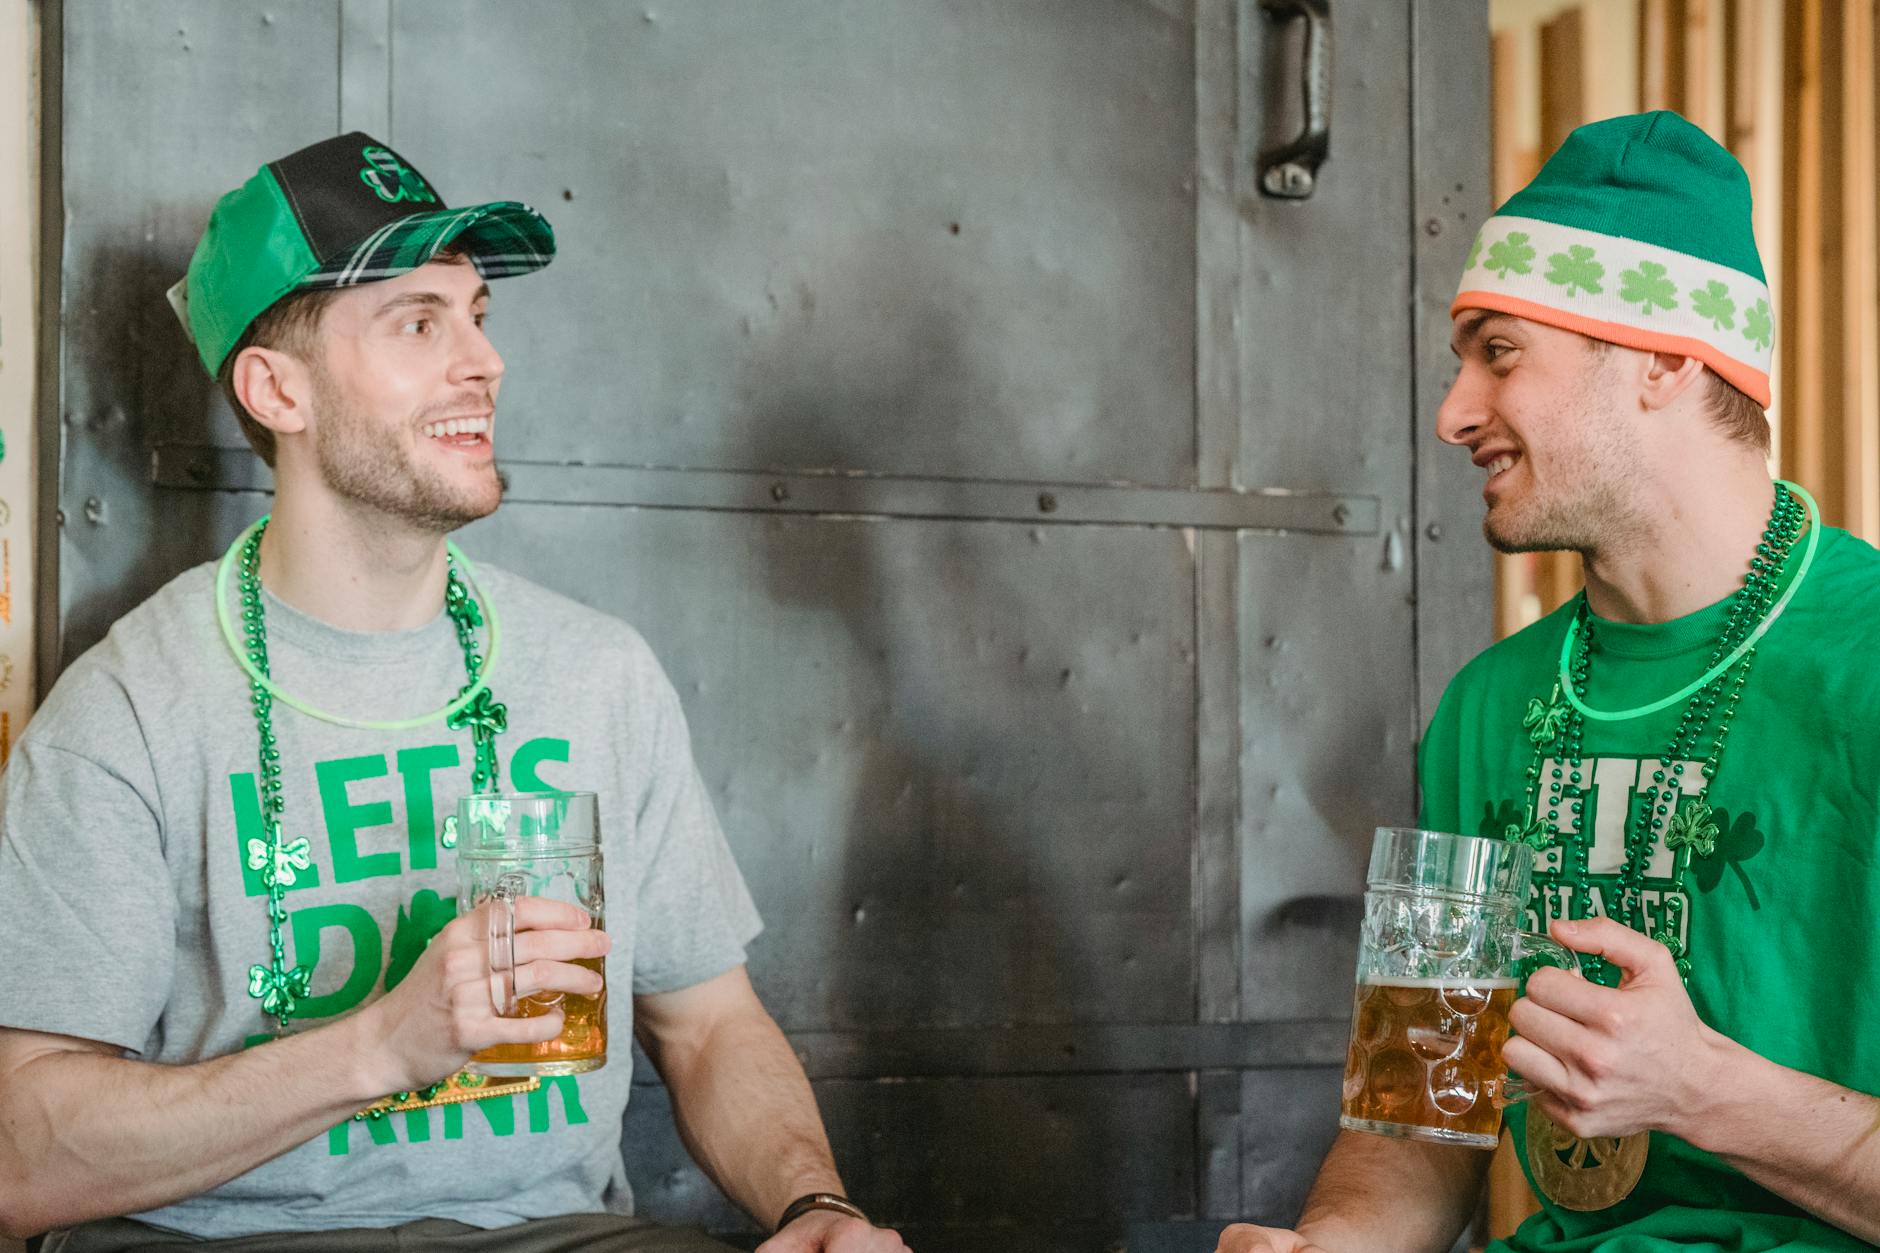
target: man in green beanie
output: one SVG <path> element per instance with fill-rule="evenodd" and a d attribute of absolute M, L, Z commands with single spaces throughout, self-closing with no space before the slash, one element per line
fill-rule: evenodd
<path fill-rule="evenodd" d="M 1449 686 L 1420 751 L 1424 827 L 1524 841 L 1537 851 L 1528 923 L 1578 951 L 1585 978 L 1542 968 L 1513 1007 L 1504 1061 L 1542 1093 L 1507 1110 L 1507 1128 L 1542 1209 L 1495 1253 L 1646 1253 L 1651 1250 L 1841 1253 L 1880 1243 L 1880 1077 L 1880 1032 L 1861 1006 L 1880 974 L 1871 921 L 1880 911 L 1880 613 L 1880 552 L 1818 519 L 1806 493 L 1767 474 L 1771 305 L 1752 235 L 1747 177 L 1727 152 L 1678 115 L 1661 112 L 1586 125 L 1481 230 L 1451 312 L 1460 372 L 1438 416 L 1438 433 L 1485 471 L 1485 536 L 1501 552 L 1572 550 L 1584 556 L 1586 594 L 1472 661 Z M 1238 1225 L 1222 1234 L 1220 1253 L 1441 1253 L 1475 1214 L 1488 1153 L 1343 1130 L 1293 1231 Z M 1495 1079 L 1435 1094 L 1491 1100 Z"/>

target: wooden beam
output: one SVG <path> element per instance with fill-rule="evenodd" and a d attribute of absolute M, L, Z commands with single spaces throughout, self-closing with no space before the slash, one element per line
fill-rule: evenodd
<path fill-rule="evenodd" d="M 1841 525 L 1870 542 L 1880 541 L 1880 360 L 1876 356 L 1876 326 L 1880 316 L 1880 223 L 1876 223 L 1875 92 L 1874 84 L 1875 28 L 1873 0 L 1836 0 L 1827 6 L 1824 28 L 1824 155 L 1832 164 L 1836 192 L 1831 248 L 1839 254 L 1830 274 L 1836 300 L 1824 311 L 1836 372 L 1829 384 L 1841 436 L 1838 457 L 1843 496 Z"/>
<path fill-rule="evenodd" d="M 1724 25 L 1721 12 L 1722 0 L 1681 0 L 1675 37 L 1674 71 L 1678 80 L 1674 89 L 1677 106 L 1684 116 L 1720 142 L 1725 140 L 1725 90 L 1721 80 Z"/>
<path fill-rule="evenodd" d="M 1746 168 L 1753 193 L 1753 229 L 1770 291 L 1776 326 L 1784 327 L 1789 313 L 1782 282 L 1784 177 L 1783 160 L 1783 32 L 1781 8 L 1764 0 L 1730 0 L 1726 21 L 1726 101 L 1725 144 Z M 1783 355 L 1779 342 L 1770 380 L 1774 399 L 1767 412 L 1772 432 L 1771 470 L 1781 474 Z"/>
<path fill-rule="evenodd" d="M 1676 85 L 1680 76 L 1675 62 L 1682 49 L 1681 23 L 1678 19 L 1676 0 L 1640 0 L 1638 53 L 1639 57 L 1639 106 L 1641 110 L 1672 109 L 1679 105 Z"/>
<path fill-rule="evenodd" d="M 1523 148 L 1518 126 L 1522 88 L 1519 76 L 1519 55 L 1522 33 L 1513 29 L 1494 32 L 1491 43 L 1491 116 L 1492 180 L 1491 199 L 1497 207 L 1522 186 L 1520 154 Z"/>
<path fill-rule="evenodd" d="M 1587 57 L 1584 23 L 1580 9 L 1572 7 L 1541 26 L 1540 34 L 1541 150 L 1550 157 L 1574 128 L 1587 121 L 1586 63 Z"/>
<path fill-rule="evenodd" d="M 1823 6 L 1831 0 L 1793 0 L 1785 8 L 1784 49 L 1784 156 L 1789 175 L 1784 183 L 1782 264 L 1785 318 L 1779 329 L 1784 366 L 1782 463 L 1786 474 L 1816 492 L 1828 521 L 1839 521 L 1841 500 L 1839 476 L 1830 478 L 1826 434 L 1826 370 L 1823 315 L 1823 237 L 1824 233 L 1821 63 Z"/>

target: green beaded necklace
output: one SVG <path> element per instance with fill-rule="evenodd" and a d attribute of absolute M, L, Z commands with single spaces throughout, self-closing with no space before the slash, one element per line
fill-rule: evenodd
<path fill-rule="evenodd" d="M 1688 982 L 1692 966 L 1680 923 L 1685 900 L 1690 898 L 1691 859 L 1714 854 L 1719 833 L 1708 798 L 1755 654 L 1755 644 L 1794 594 L 1811 561 L 1819 528 L 1819 514 L 1804 489 L 1778 480 L 1772 510 L 1742 587 L 1733 595 L 1728 618 L 1699 681 L 1668 699 L 1611 715 L 1590 709 L 1585 702 L 1594 628 L 1583 592 L 1569 633 L 1560 674 L 1547 701 L 1531 699 L 1522 723 L 1535 752 L 1526 774 L 1524 823 L 1510 824 L 1504 836 L 1542 851 L 1558 841 L 1563 845 L 1560 876 L 1566 884 L 1586 885 L 1590 844 L 1584 821 L 1585 782 L 1581 747 L 1588 714 L 1609 722 L 1661 710 L 1688 690 L 1689 700 L 1677 729 L 1660 758 L 1641 805 L 1628 814 L 1615 915 L 1631 929 L 1646 931 L 1642 893 L 1645 873 L 1660 833 L 1675 856 L 1673 879 L 1678 894 L 1666 896 L 1660 927 L 1649 934 L 1669 948 L 1681 978 Z M 1816 525 L 1800 571 L 1777 602 L 1780 575 L 1809 515 Z M 1696 796 L 1680 809 L 1677 804 L 1687 766 L 1714 722 L 1715 729 L 1699 768 L 1703 782 Z M 1590 979 L 1612 982 L 1610 963 L 1588 954 L 1582 963 Z M 1573 918 L 1587 917 L 1587 892 L 1575 892 L 1569 908 Z M 1555 762 L 1548 777 L 1544 815 L 1538 801 L 1549 757 Z M 1565 809 L 1570 829 L 1561 834 L 1556 825 Z"/>
<path fill-rule="evenodd" d="M 366 722 L 327 714 L 288 696 L 272 682 L 269 670 L 264 603 L 259 574 L 260 544 L 270 518 L 264 515 L 234 542 L 222 563 L 217 580 L 218 616 L 232 651 L 236 646 L 226 610 L 226 577 L 231 561 L 238 565 L 240 603 L 247 650 L 234 652 L 248 677 L 259 744 L 260 803 L 265 839 L 250 838 L 247 849 L 248 867 L 258 870 L 268 895 L 270 963 L 250 966 L 248 991 L 275 1020 L 274 1034 L 282 1036 L 300 1001 L 309 997 L 311 968 L 303 964 L 288 969 L 284 955 L 285 890 L 310 863 L 309 842 L 305 836 L 283 842 L 280 750 L 270 715 L 276 699 L 320 719 L 354 727 L 400 729 L 442 719 L 452 729 L 470 728 L 475 753 L 471 785 L 473 794 L 495 790 L 499 776 L 494 737 L 507 728 L 506 708 L 495 701 L 488 684 L 498 637 L 493 606 L 490 615 L 490 659 L 487 664 L 478 649 L 475 629 L 485 624 L 484 614 L 457 571 L 460 563 L 468 570 L 468 561 L 448 542 L 445 609 L 454 626 L 469 678 L 455 700 L 432 715 L 386 723 Z M 447 848 L 455 846 L 455 816 L 446 819 L 441 841 Z"/>

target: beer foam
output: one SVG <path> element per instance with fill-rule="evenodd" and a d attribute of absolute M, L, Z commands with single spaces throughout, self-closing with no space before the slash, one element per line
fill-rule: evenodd
<path fill-rule="evenodd" d="M 1359 980 L 1359 986 L 1374 986 L 1441 989 L 1452 988 L 1472 988 L 1489 989 L 1514 988 L 1518 986 L 1518 980 L 1513 977 L 1419 977 L 1397 976 L 1369 976 Z"/>

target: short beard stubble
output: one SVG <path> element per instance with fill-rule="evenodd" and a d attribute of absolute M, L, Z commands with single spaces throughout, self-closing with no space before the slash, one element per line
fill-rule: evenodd
<path fill-rule="evenodd" d="M 1527 467 L 1530 483 L 1525 496 L 1490 509 L 1483 521 L 1483 534 L 1491 546 L 1504 554 L 1568 550 L 1590 555 L 1623 546 L 1642 526 L 1645 514 L 1639 503 L 1649 484 L 1638 454 L 1636 432 L 1612 404 L 1611 367 L 1600 353 L 1591 352 L 1579 386 L 1564 398 L 1552 423 L 1554 434 L 1542 482 L 1531 462 Z"/>
<path fill-rule="evenodd" d="M 487 493 L 463 490 L 409 459 L 397 432 L 378 423 L 352 406 L 340 387 L 317 362 L 312 368 L 315 402 L 320 418 L 314 441 L 316 462 L 323 481 L 340 497 L 427 531 L 446 534 L 490 514 L 499 506 L 508 483 L 499 470 L 491 467 L 491 488 Z"/>

